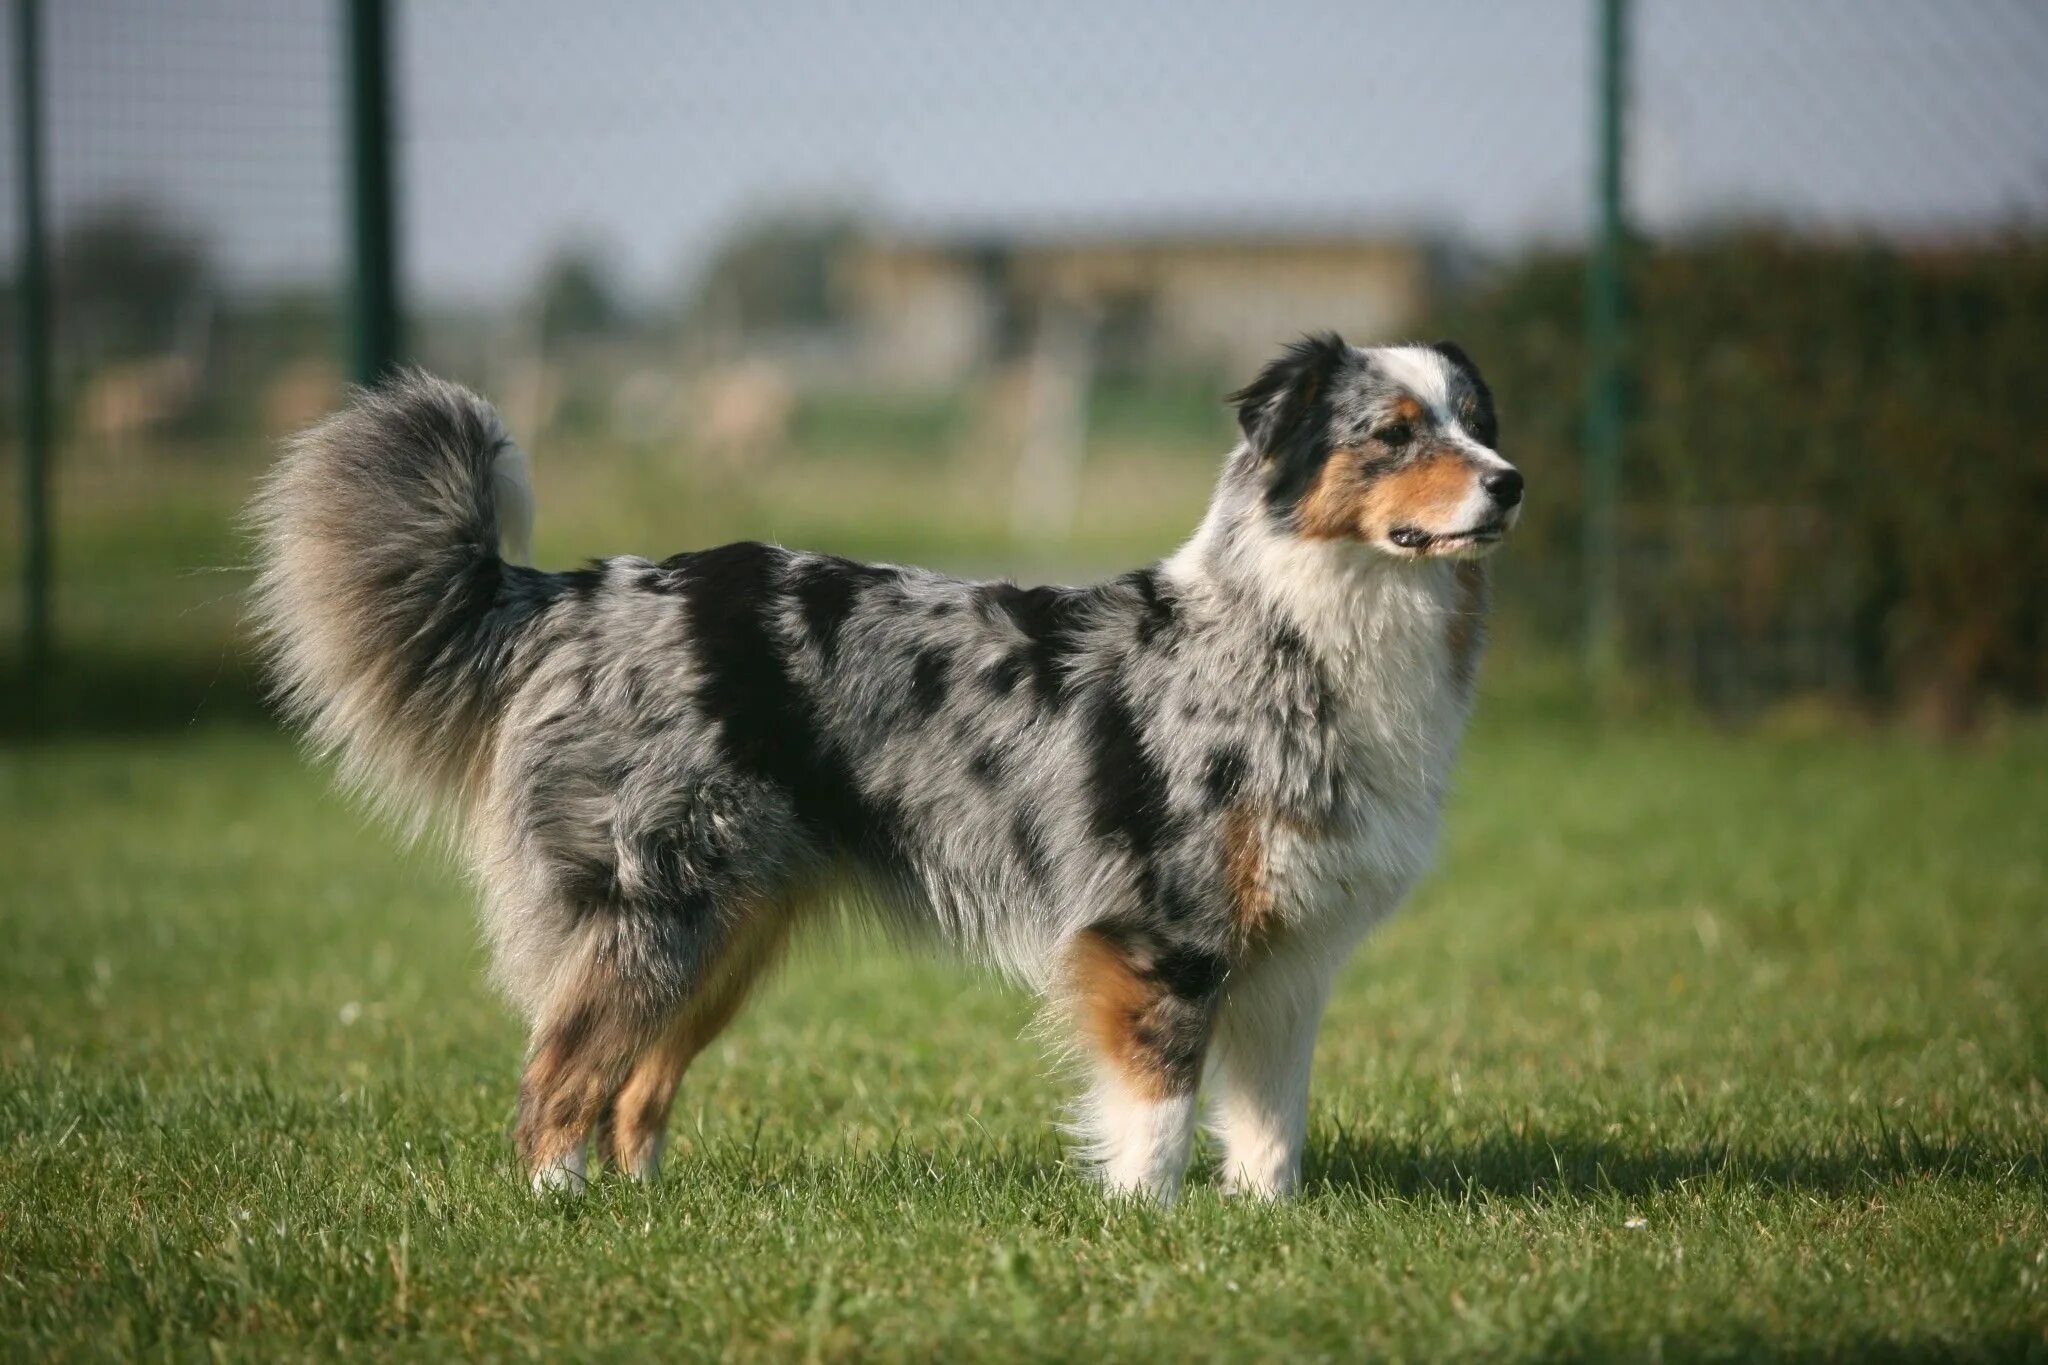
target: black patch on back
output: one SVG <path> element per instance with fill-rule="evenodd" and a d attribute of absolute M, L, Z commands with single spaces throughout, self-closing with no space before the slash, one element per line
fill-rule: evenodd
<path fill-rule="evenodd" d="M 977 590 L 984 604 L 1003 615 L 1026 637 L 1024 659 L 1034 683 L 1034 692 L 1041 705 L 1058 711 L 1067 699 L 1072 664 L 1094 595 L 1090 590 L 1047 587 L 1025 589 L 1006 583 L 987 584 Z"/>
<path fill-rule="evenodd" d="M 926 646 L 918 651 L 914 658 L 909 696 L 909 718 L 913 723 L 927 720 L 941 709 L 949 690 L 949 672 L 952 656 L 950 650 L 936 646 Z"/>
<path fill-rule="evenodd" d="M 1137 865 L 1139 900 L 1152 911 L 1170 918 L 1189 911 L 1192 907 L 1162 882 L 1157 857 L 1178 827 L 1169 808 L 1166 775 L 1145 747 L 1138 723 L 1118 680 L 1104 687 L 1087 725 L 1089 767 L 1087 783 L 1091 835 L 1127 852 Z"/>
<path fill-rule="evenodd" d="M 1049 875 L 1049 860 L 1044 838 L 1036 824 L 1027 812 L 1020 810 L 1013 814 L 1010 823 L 1010 835 L 1013 848 L 1028 878 L 1035 883 L 1043 883 Z"/>
<path fill-rule="evenodd" d="M 1024 675 L 1027 665 L 1027 660 L 1022 652 L 1011 652 L 1003 656 L 983 675 L 983 679 L 993 692 L 1005 696 L 1012 692 Z"/>
<path fill-rule="evenodd" d="M 1126 575 L 1118 581 L 1136 592 L 1140 607 L 1137 625 L 1138 637 L 1141 646 L 1150 644 L 1174 626 L 1177 608 L 1176 598 L 1166 588 L 1157 568 L 1147 567 Z"/>
<path fill-rule="evenodd" d="M 789 556 L 778 548 L 744 541 L 683 557 L 681 587 L 701 677 L 692 700 L 705 717 L 717 726 L 725 760 L 740 772 L 775 786 L 787 795 L 800 822 L 817 837 L 845 851 L 868 853 L 894 863 L 900 856 L 898 816 L 889 802 L 863 794 L 844 755 L 820 729 L 817 705 L 796 679 L 774 625 L 780 595 L 777 581 Z"/>
<path fill-rule="evenodd" d="M 1003 751 L 993 745 L 985 745 L 977 750 L 970 760 L 969 767 L 970 773 L 983 785 L 992 788 L 998 787 L 1006 777 L 1007 759 Z"/>
<path fill-rule="evenodd" d="M 817 646 L 826 665 L 833 663 L 840 626 L 853 610 L 866 586 L 896 577 L 895 572 L 837 556 L 808 556 L 799 561 L 790 583 L 809 639 Z"/>
<path fill-rule="evenodd" d="M 559 578 L 564 596 L 579 603 L 587 603 L 595 597 L 603 585 L 605 572 L 601 564 L 593 564 L 583 568 L 562 573 Z"/>
<path fill-rule="evenodd" d="M 1233 746 L 1226 746 L 1210 751 L 1204 774 L 1204 794 L 1211 809 L 1220 808 L 1238 797 L 1247 771 L 1247 761 L 1242 752 Z"/>
<path fill-rule="evenodd" d="M 1144 858 L 1162 846 L 1168 827 L 1165 776 L 1146 749 L 1134 715 L 1118 683 L 1105 687 L 1088 724 L 1090 820 L 1092 833 Z"/>

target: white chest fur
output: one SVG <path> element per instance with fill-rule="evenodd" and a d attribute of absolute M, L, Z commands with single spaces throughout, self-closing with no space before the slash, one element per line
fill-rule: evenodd
<path fill-rule="evenodd" d="M 1328 828 L 1275 831 L 1271 859 L 1277 899 L 1299 925 L 1323 922 L 1337 930 L 1359 931 L 1392 912 L 1430 863 L 1440 827 L 1441 809 L 1469 708 L 1467 690 L 1457 676 L 1457 614 L 1469 609 L 1450 563 L 1392 563 L 1347 546 L 1303 546 L 1322 561 L 1305 564 L 1288 601 L 1289 613 L 1321 660 L 1334 687 L 1342 800 Z"/>

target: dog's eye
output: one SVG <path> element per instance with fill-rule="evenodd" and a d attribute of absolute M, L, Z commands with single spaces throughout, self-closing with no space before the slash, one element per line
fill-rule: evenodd
<path fill-rule="evenodd" d="M 1391 447 L 1406 445 L 1412 439 L 1412 428 L 1408 423 L 1402 422 L 1393 424 L 1379 430 L 1375 435 L 1375 439 L 1382 444 Z"/>

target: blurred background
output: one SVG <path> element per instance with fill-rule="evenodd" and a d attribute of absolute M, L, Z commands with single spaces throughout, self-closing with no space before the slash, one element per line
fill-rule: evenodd
<path fill-rule="evenodd" d="M 2030 0 L 1957 6 L 1932 0 L 1546 0 L 1542 3 L 1016 4 L 723 6 L 485 0 L 14 0 L 7 11 L 0 350 L 5 557 L 0 636 L 10 733 L 190 726 L 253 714 L 261 702 L 237 623 L 244 576 L 236 514 L 278 441 L 395 359 L 427 365 L 490 394 L 536 459 L 543 564 L 755 536 L 978 573 L 1072 580 L 1167 553 L 1194 525 L 1233 429 L 1219 396 L 1300 331 L 1335 327 L 1356 343 L 1455 336 L 1497 387 L 1507 452 L 1531 477 L 1529 520 L 1502 562 L 1496 682 L 1577 698 L 1676 701 L 1733 721 L 1820 711 L 1969 731 L 2048 692 L 2048 10 Z"/>

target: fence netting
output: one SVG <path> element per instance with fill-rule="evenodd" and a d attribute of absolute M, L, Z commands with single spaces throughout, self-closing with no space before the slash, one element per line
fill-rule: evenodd
<path fill-rule="evenodd" d="M 1194 524 L 1233 430 L 1219 397 L 1298 332 L 1332 326 L 1357 342 L 1455 335 L 1498 389 L 1508 451 L 1530 475 L 1529 521 L 1500 565 L 1503 659 L 1569 657 L 1580 630 L 1585 271 L 1597 94 L 1589 3 L 1189 5 L 699 6 L 436 0 L 394 6 L 398 198 L 409 356 L 488 392 L 537 460 L 545 562 L 759 536 L 978 572 L 1075 578 L 1165 553 Z M 2037 360 L 2048 343 L 2048 11 L 2026 2 L 1643 0 L 1629 7 L 1627 422 L 1620 522 L 1624 645 L 1636 675 L 1736 715 L 1814 697 L 1960 722 L 2048 689 L 2048 452 Z M 57 668 L 75 714 L 190 719 L 251 693 L 239 617 L 237 508 L 278 441 L 341 397 L 349 278 L 343 13 L 333 0 L 45 3 L 43 62 L 55 280 Z M 18 672 L 16 292 L 5 292 L 8 578 L 0 609 L 0 662 Z"/>

